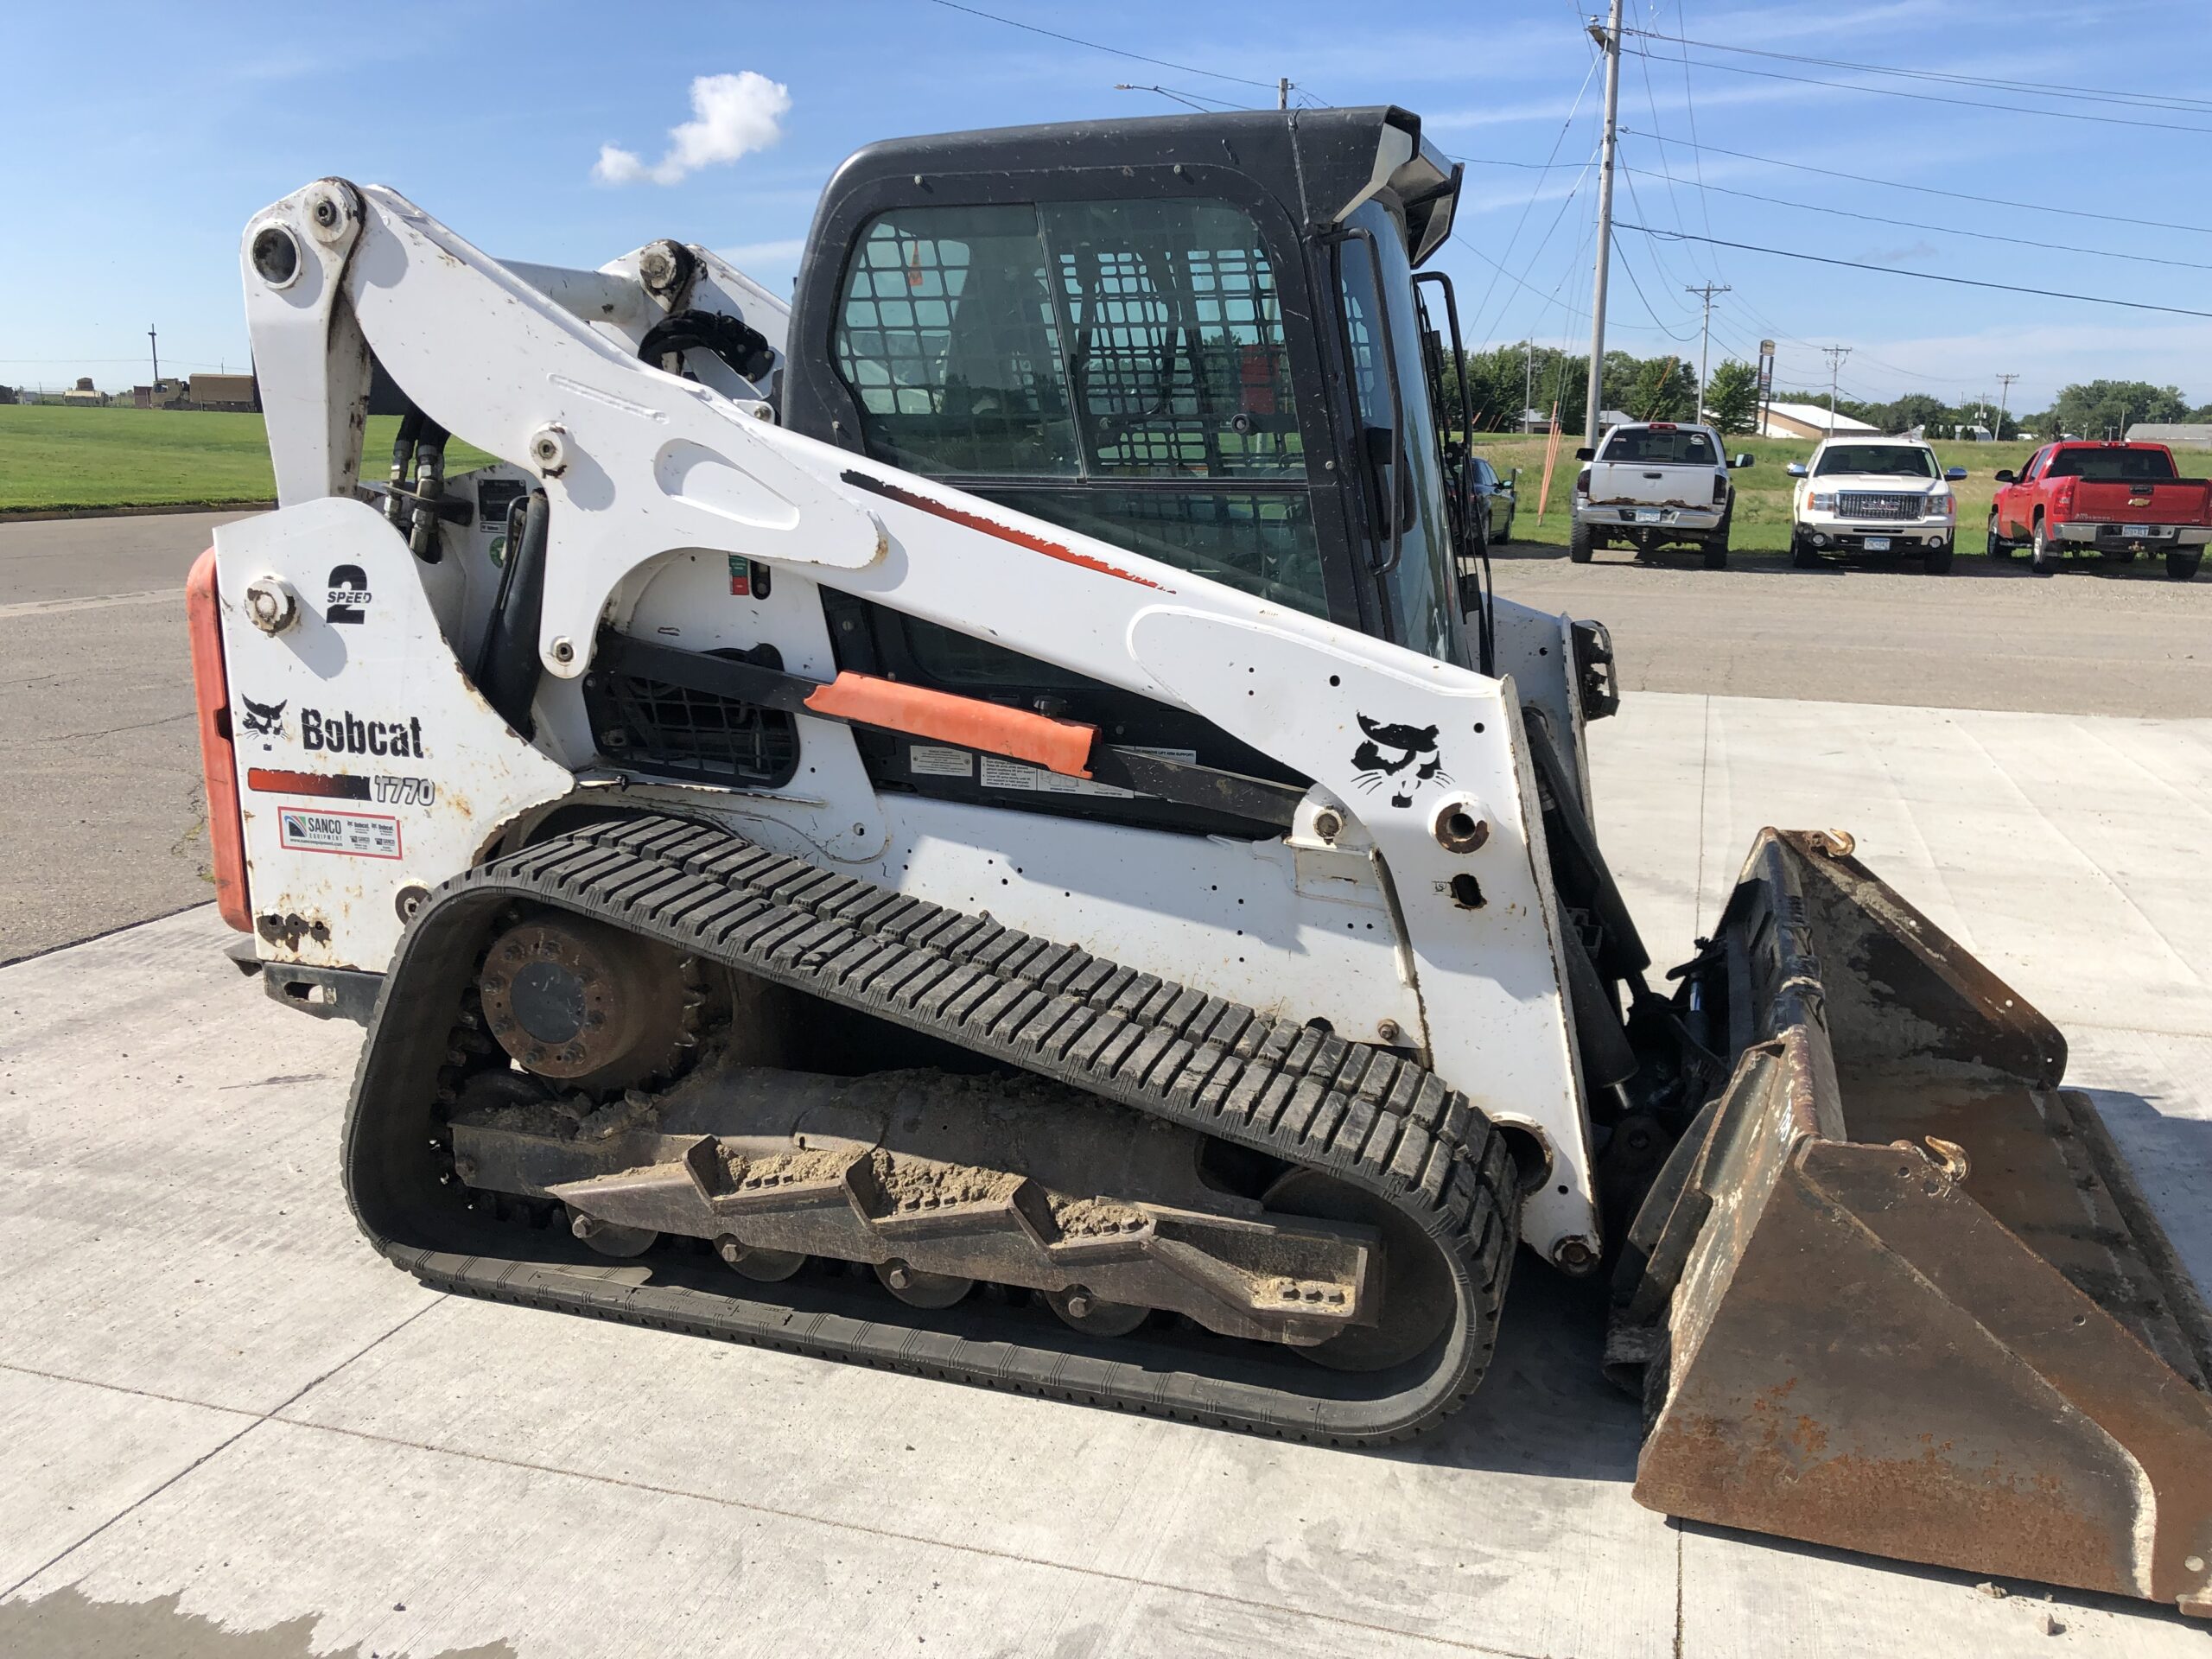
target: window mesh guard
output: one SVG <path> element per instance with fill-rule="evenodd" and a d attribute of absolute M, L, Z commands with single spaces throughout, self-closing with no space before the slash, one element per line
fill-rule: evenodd
<path fill-rule="evenodd" d="M 584 693 L 594 737 L 601 753 L 613 764 L 677 779 L 732 786 L 773 789 L 786 784 L 796 772 L 799 745 L 792 715 L 717 694 L 680 687 L 639 675 L 601 669 L 587 676 Z M 781 658 L 772 645 L 749 651 L 721 650 L 704 654 L 781 669 Z"/>

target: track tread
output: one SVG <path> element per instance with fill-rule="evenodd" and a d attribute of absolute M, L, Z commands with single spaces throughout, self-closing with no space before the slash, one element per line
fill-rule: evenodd
<path fill-rule="evenodd" d="M 1337 1402 L 1268 1390 L 1268 1408 L 1225 1409 L 1214 1395 L 1231 1386 L 1184 1371 L 1117 1382 L 1123 1364 L 810 1315 L 739 1333 L 716 1315 L 715 1298 L 671 1285 L 575 1287 L 576 1271 L 563 1270 L 560 1293 L 534 1287 L 513 1260 L 445 1255 L 380 1239 L 392 1259 L 432 1281 L 540 1306 L 585 1305 L 599 1316 L 727 1336 L 1060 1397 L 1304 1439 L 1359 1444 L 1403 1439 L 1431 1425 L 1471 1394 L 1488 1361 L 1509 1268 L 1517 1192 L 1504 1141 L 1463 1095 L 1403 1055 L 1258 1012 L 1127 965 L 753 846 L 721 830 L 678 819 L 642 818 L 600 823 L 500 859 L 448 882 L 423 910 L 485 888 L 576 909 L 745 971 L 906 1024 L 1136 1109 L 1350 1179 L 1398 1205 L 1443 1249 L 1475 1326 L 1464 1363 L 1397 1420 L 1346 1427 L 1331 1416 Z"/>

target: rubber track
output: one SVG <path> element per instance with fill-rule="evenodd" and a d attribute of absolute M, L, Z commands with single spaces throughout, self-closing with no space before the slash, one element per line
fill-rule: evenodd
<path fill-rule="evenodd" d="M 1275 1018 L 1067 946 L 760 849 L 721 828 L 656 816 L 596 825 L 498 860 L 446 883 L 423 908 L 404 939 L 365 1046 L 348 1127 L 348 1177 L 376 1123 L 375 1064 L 387 1026 L 453 1016 L 419 1008 L 409 945 L 450 905 L 492 899 L 543 903 L 604 919 L 709 959 L 935 1035 L 1133 1108 L 1330 1174 L 1384 1197 L 1416 1221 L 1448 1261 L 1459 1297 L 1459 1325 L 1431 1373 L 1396 1393 L 1346 1399 L 925 1331 L 779 1309 L 751 1285 L 724 1297 L 681 1287 L 628 1284 L 603 1268 L 556 1269 L 415 1246 L 385 1234 L 356 1193 L 364 1229 L 396 1262 L 442 1287 L 1249 1431 L 1350 1444 L 1404 1439 L 1448 1414 L 1478 1383 L 1490 1358 L 1516 1238 L 1517 1190 L 1504 1141 L 1464 1096 L 1414 1062 L 1316 1027 Z M 1285 1352 L 1298 1377 L 1332 1377 Z"/>

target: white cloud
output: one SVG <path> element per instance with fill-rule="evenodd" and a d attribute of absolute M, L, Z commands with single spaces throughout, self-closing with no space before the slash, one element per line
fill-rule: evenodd
<path fill-rule="evenodd" d="M 602 183 L 619 185 L 645 181 L 672 185 L 702 167 L 734 162 L 748 154 L 772 146 L 781 138 L 781 121 L 792 102 L 787 86 L 752 71 L 696 77 L 690 86 L 694 118 L 670 130 L 668 149 L 659 162 L 649 164 L 637 153 L 613 144 L 602 144 L 592 176 Z"/>

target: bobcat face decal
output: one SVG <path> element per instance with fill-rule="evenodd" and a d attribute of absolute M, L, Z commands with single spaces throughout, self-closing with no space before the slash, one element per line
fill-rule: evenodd
<path fill-rule="evenodd" d="M 289 701 L 267 705 L 241 696 L 240 702 L 244 711 L 239 728 L 245 734 L 265 736 L 280 736 L 283 734 L 283 715 Z"/>
<path fill-rule="evenodd" d="M 1370 791 L 1388 782 L 1391 786 L 1390 804 L 1396 808 L 1408 807 L 1416 791 L 1431 780 L 1452 781 L 1441 768 L 1438 728 L 1378 722 L 1362 713 L 1357 717 L 1366 739 L 1356 747 L 1352 759 L 1361 790 Z"/>

